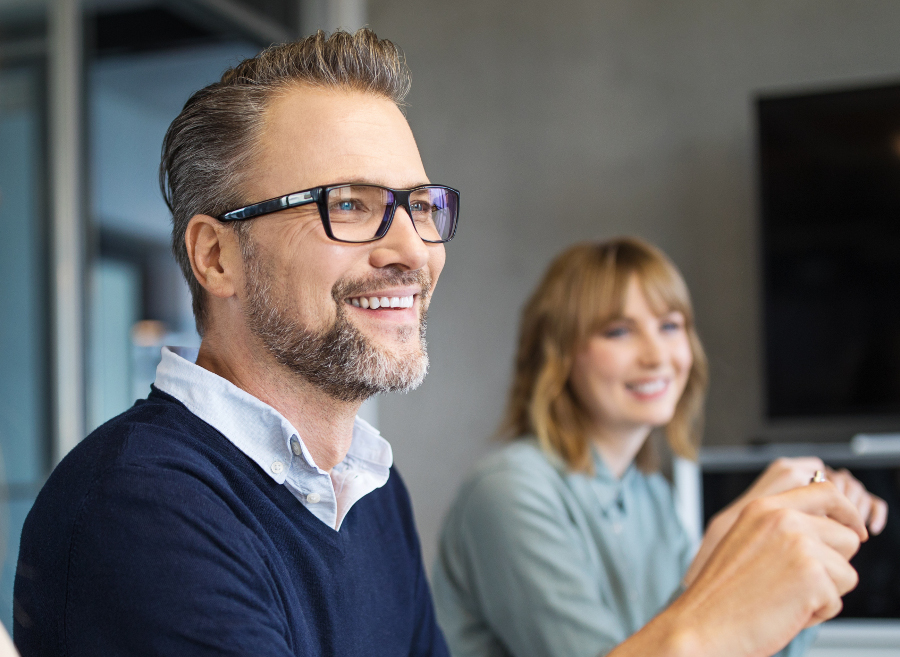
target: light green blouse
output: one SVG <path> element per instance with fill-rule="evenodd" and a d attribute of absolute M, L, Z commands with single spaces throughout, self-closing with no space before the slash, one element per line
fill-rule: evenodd
<path fill-rule="evenodd" d="M 561 460 L 546 455 L 532 439 L 515 442 L 482 462 L 464 484 L 445 521 L 432 580 L 438 618 L 454 657 L 595 657 L 606 654 L 649 621 L 681 593 L 680 582 L 693 557 L 694 549 L 675 512 L 670 486 L 660 474 L 644 474 L 633 466 L 618 480 L 596 456 L 594 476 L 568 472 Z M 809 641 L 803 636 L 781 653 L 786 657 L 803 654 Z"/>

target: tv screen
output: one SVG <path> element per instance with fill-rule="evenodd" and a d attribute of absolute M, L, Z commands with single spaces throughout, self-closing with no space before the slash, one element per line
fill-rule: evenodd
<path fill-rule="evenodd" d="M 766 400 L 768 418 L 876 415 L 900 417 L 900 84 L 893 86 L 791 96 L 762 97 L 757 100 L 761 203 Z"/>

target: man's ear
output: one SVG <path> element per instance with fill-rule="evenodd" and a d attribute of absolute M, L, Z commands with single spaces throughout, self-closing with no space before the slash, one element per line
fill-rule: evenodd
<path fill-rule="evenodd" d="M 237 288 L 239 275 L 242 269 L 242 261 L 237 236 L 231 229 L 212 217 L 205 215 L 195 215 L 189 221 L 185 235 L 187 254 L 195 277 L 207 292 L 215 297 L 226 298 L 233 296 Z"/>

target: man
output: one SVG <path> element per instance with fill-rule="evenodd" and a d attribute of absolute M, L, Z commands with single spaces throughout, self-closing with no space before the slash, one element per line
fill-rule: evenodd
<path fill-rule="evenodd" d="M 454 190 L 430 186 L 409 128 L 399 108 L 409 78 L 395 47 L 364 31 L 354 38 L 343 32 L 270 50 L 226 73 L 222 81 L 192 96 L 166 136 L 162 169 L 173 214 L 174 251 L 191 285 L 202 344 L 195 363 L 166 351 L 150 398 L 93 433 L 57 467 L 30 515 L 23 534 L 17 590 L 16 640 L 24 654 L 319 655 L 441 655 L 447 652 L 435 623 L 407 493 L 392 465 L 391 446 L 355 415 L 362 401 L 376 392 L 414 388 L 427 371 L 423 329 L 429 298 L 444 263 L 443 241 L 453 236 L 458 202 Z M 269 213 L 254 203 L 288 194 L 289 209 Z M 320 188 L 340 183 L 361 183 L 354 187 Z M 254 219 L 232 221 L 229 212 Z"/>
<path fill-rule="evenodd" d="M 193 96 L 166 135 L 162 169 L 167 198 L 173 213 L 173 248 L 192 290 L 201 346 L 197 355 L 165 351 L 151 397 L 89 435 L 54 471 L 25 523 L 16 586 L 15 638 L 23 655 L 446 655 L 446 647 L 435 622 L 406 490 L 392 466 L 391 447 L 355 415 L 363 400 L 374 393 L 415 388 L 428 368 L 423 337 L 425 312 L 444 263 L 444 246 L 455 231 L 459 196 L 450 188 L 430 185 L 409 128 L 399 108 L 409 80 L 397 48 L 364 29 L 353 36 L 340 32 L 270 49 Z M 693 586 L 661 616 L 617 650 L 617 654 L 764 655 L 802 627 L 835 614 L 841 597 L 856 581 L 847 560 L 866 533 L 857 513 L 828 483 L 753 503 L 722 542 Z"/>

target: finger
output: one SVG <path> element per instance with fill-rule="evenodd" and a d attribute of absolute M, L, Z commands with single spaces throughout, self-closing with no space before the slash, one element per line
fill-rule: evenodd
<path fill-rule="evenodd" d="M 868 494 L 864 486 L 854 477 L 847 471 L 842 470 L 843 479 L 846 483 L 844 492 L 850 500 L 852 502 L 858 507 L 861 499 Z"/>
<path fill-rule="evenodd" d="M 861 516 L 864 520 L 867 526 L 871 526 L 871 515 L 873 507 L 873 496 L 872 496 L 866 492 L 864 492 L 856 503 L 857 508 Z"/>
<path fill-rule="evenodd" d="M 830 482 L 821 482 L 794 489 L 772 497 L 770 503 L 780 505 L 784 508 L 792 508 L 811 515 L 826 516 L 855 531 L 862 541 L 867 540 L 868 535 L 864 522 L 855 506 L 844 495 L 840 494 Z"/>
<path fill-rule="evenodd" d="M 857 508 L 861 516 L 872 534 L 878 534 L 883 530 L 887 519 L 887 507 L 883 500 L 869 493 L 863 484 L 858 480 L 847 470 L 834 471 L 829 469 L 829 480 L 833 482 L 839 490 L 843 491 L 848 498 Z M 876 510 L 876 500 L 878 502 Z"/>
<path fill-rule="evenodd" d="M 888 515 L 888 505 L 884 500 L 871 494 L 872 506 L 869 516 L 869 520 L 868 524 L 870 533 L 877 535 L 881 533 L 885 527 Z"/>
<path fill-rule="evenodd" d="M 841 597 L 837 594 L 835 589 L 835 595 L 829 597 L 825 605 L 812 614 L 804 629 L 812 627 L 835 617 L 841 611 L 843 606 Z"/>
<path fill-rule="evenodd" d="M 839 555 L 845 561 L 850 559 L 858 551 L 860 544 L 860 537 L 855 531 L 830 518 L 817 516 L 804 515 L 797 520 L 798 524 L 794 529 L 812 538 L 825 548 Z"/>
<path fill-rule="evenodd" d="M 817 562 L 823 566 L 828 577 L 835 587 L 838 596 L 843 596 L 857 586 L 859 579 L 858 574 L 845 556 L 821 543 L 812 543 L 808 549 L 810 554 Z M 821 602 L 825 606 L 827 598 L 831 596 L 827 588 L 823 587 L 823 598 Z"/>
<path fill-rule="evenodd" d="M 749 497 L 748 501 L 766 495 L 773 495 L 800 486 L 808 484 L 815 471 L 825 469 L 823 462 L 817 457 L 782 457 L 772 462 L 750 487 L 745 495 Z"/>
<path fill-rule="evenodd" d="M 811 617 L 804 627 L 805 630 L 835 617 L 842 610 L 843 604 L 839 595 L 829 599 L 829 603 L 815 612 Z"/>
<path fill-rule="evenodd" d="M 816 457 L 795 457 L 791 458 L 782 458 L 773 463 L 779 465 L 778 469 L 782 471 L 783 476 L 790 479 L 797 485 L 804 485 L 808 483 L 817 470 L 826 470 L 826 466 L 820 458 Z"/>
<path fill-rule="evenodd" d="M 855 588 L 859 580 L 857 573 L 844 556 L 834 551 L 824 544 L 813 541 L 806 544 L 805 553 L 810 571 L 810 586 L 814 593 L 814 604 L 816 608 L 806 626 L 811 626 L 835 616 L 842 608 L 841 596 Z M 821 572 L 824 568 L 824 576 Z"/>
<path fill-rule="evenodd" d="M 836 471 L 830 468 L 826 468 L 826 476 L 829 481 L 831 481 L 840 492 L 846 494 L 847 486 L 847 482 L 846 478 L 841 471 Z"/>

